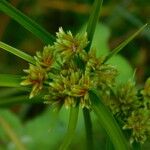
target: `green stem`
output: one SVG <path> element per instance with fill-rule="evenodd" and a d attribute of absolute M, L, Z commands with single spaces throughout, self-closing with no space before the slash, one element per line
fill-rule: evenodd
<path fill-rule="evenodd" d="M 88 39 L 90 42 L 91 43 L 87 46 L 86 51 L 88 52 L 90 49 L 92 41 L 95 31 L 97 23 L 99 18 L 99 14 L 102 6 L 103 0 L 95 0 L 94 2 L 92 11 L 90 16 L 89 19 L 87 27 L 87 31 Z"/>
<path fill-rule="evenodd" d="M 5 0 L 0 0 L 0 10 L 2 11 L 6 14 L 12 18 L 25 28 L 31 32 L 44 42 L 46 44 L 52 44 L 55 40 L 55 38 L 43 28 L 34 21 L 21 12 L 10 4 Z"/>
<path fill-rule="evenodd" d="M 79 106 L 78 104 L 77 106 L 73 107 L 71 107 L 69 121 L 67 134 L 65 136 L 63 142 L 60 147 L 59 150 L 67 150 L 67 149 L 69 146 L 74 136 L 77 123 L 78 118 Z"/>
<path fill-rule="evenodd" d="M 4 118 L 0 116 L 0 124 L 1 126 L 4 130 L 8 136 L 13 142 L 16 146 L 17 149 L 20 150 L 26 150 L 25 146 L 24 146 L 20 140 L 20 138 L 16 135 L 15 130 L 14 132 L 10 125 L 6 122 Z"/>
<path fill-rule="evenodd" d="M 118 150 L 128 150 L 129 148 L 129 147 L 125 138 L 121 130 L 113 116 L 109 110 L 101 101 L 101 100 L 97 94 L 96 91 L 91 90 L 90 89 L 89 94 L 91 101 L 91 106 L 94 112 L 98 118 L 99 121 L 107 133 L 114 146 L 115 149 Z"/>
<path fill-rule="evenodd" d="M 141 150 L 141 144 L 139 142 L 135 142 L 132 144 L 133 150 Z"/>
<path fill-rule="evenodd" d="M 19 57 L 24 60 L 30 63 L 35 64 L 35 61 L 33 57 L 29 55 L 24 52 L 22 52 L 22 51 L 10 46 L 11 45 L 8 45 L 0 41 L 0 48 L 1 48 L 17 56 L 18 57 Z"/>
<path fill-rule="evenodd" d="M 90 113 L 88 109 L 84 108 L 83 111 L 85 125 L 86 133 L 87 145 L 87 149 L 89 150 L 93 150 L 94 149 L 93 138 L 92 125 Z"/>
<path fill-rule="evenodd" d="M 109 137 L 107 139 L 106 146 L 106 150 L 114 150 L 114 147 Z"/>

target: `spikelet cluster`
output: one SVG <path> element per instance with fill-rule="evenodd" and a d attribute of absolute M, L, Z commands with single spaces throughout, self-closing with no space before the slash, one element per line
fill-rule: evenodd
<path fill-rule="evenodd" d="M 103 64 L 104 58 L 97 58 L 95 52 L 86 53 L 85 49 L 88 44 L 87 33 L 81 34 L 77 34 L 75 37 L 70 31 L 66 32 L 61 28 L 56 34 L 56 40 L 53 45 L 49 45 L 44 47 L 43 51 L 35 53 L 37 54 L 34 57 L 35 61 L 35 65 L 31 64 L 29 65 L 29 69 L 23 71 L 28 74 L 20 84 L 27 86 L 27 85 L 32 86 L 32 90 L 30 94 L 30 98 L 35 96 L 42 91 L 43 87 L 46 86 L 47 90 L 47 94 L 45 94 L 44 99 L 46 103 L 49 103 L 60 107 L 64 104 L 68 108 L 74 106 L 79 102 L 82 107 L 90 108 L 90 101 L 89 97 L 88 92 L 91 88 L 95 88 L 104 89 L 104 87 L 111 86 L 114 80 L 117 73 L 116 69 L 112 65 Z"/>
<path fill-rule="evenodd" d="M 106 57 L 97 58 L 95 50 L 93 49 L 86 53 L 85 49 L 89 43 L 87 38 L 87 34 L 77 34 L 75 37 L 70 31 L 66 32 L 61 28 L 56 34 L 56 40 L 53 45 L 49 45 L 44 47 L 42 51 L 36 53 L 36 56 L 34 56 L 35 64 L 29 64 L 29 68 L 23 71 L 27 74 L 23 79 L 20 85 L 28 86 L 32 87 L 29 98 L 31 98 L 42 92 L 44 87 L 44 102 L 55 106 L 61 108 L 63 105 L 67 108 L 76 106 L 78 102 L 82 108 L 87 107 L 85 108 L 91 109 L 91 101 L 89 97 L 89 89 L 96 89 L 101 97 L 103 101 L 109 108 L 117 119 L 122 129 L 131 131 L 131 136 L 130 140 L 132 144 L 133 141 L 144 143 L 150 133 L 150 77 L 146 82 L 144 88 L 140 91 L 136 89 L 135 83 L 131 80 L 123 84 L 119 85 L 115 82 L 118 73 L 117 69 L 113 66 L 109 64 L 104 63 Z"/>

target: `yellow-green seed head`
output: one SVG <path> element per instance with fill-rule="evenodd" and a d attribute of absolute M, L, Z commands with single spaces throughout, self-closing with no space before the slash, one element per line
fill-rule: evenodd
<path fill-rule="evenodd" d="M 66 34 L 61 27 L 60 29 L 59 27 L 59 32 L 56 33 L 57 38 L 55 43 L 54 45 L 57 53 L 58 52 L 64 59 L 64 60 L 68 59 L 75 54 L 77 54 L 82 53 L 82 52 L 87 45 L 88 44 L 87 35 L 86 33 L 82 35 L 78 34 L 75 36 L 74 37 L 70 31 L 69 30 Z"/>
<path fill-rule="evenodd" d="M 47 77 L 46 78 L 46 74 L 45 70 L 44 70 L 39 66 L 35 66 L 30 64 L 29 69 L 23 71 L 28 74 L 26 77 L 23 78 L 26 79 L 21 82 L 21 85 L 27 86 L 25 85 L 32 85 L 32 90 L 30 94 L 30 98 L 31 98 L 38 94 L 39 91 L 43 88 L 43 84 Z"/>

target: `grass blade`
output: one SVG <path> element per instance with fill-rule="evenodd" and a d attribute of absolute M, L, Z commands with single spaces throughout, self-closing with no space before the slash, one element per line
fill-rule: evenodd
<path fill-rule="evenodd" d="M 0 95 L 0 99 L 2 99 L 6 97 L 12 96 L 16 94 L 21 91 L 20 88 L 20 87 L 16 88 L 5 88 L 0 90 L 1 94 Z"/>
<path fill-rule="evenodd" d="M 146 24 L 143 26 L 137 31 L 127 39 L 114 49 L 107 55 L 104 61 L 104 63 L 108 61 L 108 60 L 119 52 L 131 41 L 147 26 L 147 24 Z"/>
<path fill-rule="evenodd" d="M 11 97 L 13 96 L 8 97 L 0 98 L 0 108 L 14 106 L 12 105 L 21 104 L 40 104 L 44 102 L 42 101 L 44 101 L 42 96 L 44 95 L 35 97 L 33 99 L 29 99 L 29 96 L 25 95 L 20 95 L 22 96 L 15 96 Z"/>
<path fill-rule="evenodd" d="M 115 150 L 113 145 L 109 137 L 108 136 L 106 143 L 106 150 Z"/>
<path fill-rule="evenodd" d="M 90 42 L 86 49 L 87 53 L 88 52 L 91 46 L 92 41 L 94 34 L 96 26 L 98 21 L 101 8 L 103 1 L 104 0 L 95 0 L 94 5 L 93 3 L 93 8 L 90 16 L 89 19 L 87 27 L 87 31 L 88 39 Z"/>
<path fill-rule="evenodd" d="M 121 130 L 113 116 L 106 106 L 102 103 L 100 98 L 99 97 L 96 93 L 95 91 L 91 90 L 90 89 L 89 94 L 91 101 L 91 106 L 93 110 L 98 118 L 99 121 L 107 133 L 114 146 L 115 149 L 118 150 L 128 150 L 129 148 L 126 140 Z"/>
<path fill-rule="evenodd" d="M 19 57 L 30 63 L 35 64 L 35 61 L 33 57 L 21 51 L 6 44 L 0 41 L 0 48 L 1 48 Z"/>
<path fill-rule="evenodd" d="M 59 149 L 60 150 L 67 150 L 67 149 L 69 146 L 74 136 L 77 123 L 78 118 L 79 106 L 78 104 L 77 106 L 73 107 L 71 107 L 69 121 L 67 134 L 65 135 L 64 140 L 62 144 Z"/>
<path fill-rule="evenodd" d="M 0 10 L 12 18 L 25 28 L 31 32 L 44 42 L 46 44 L 52 44 L 54 42 L 55 38 L 43 28 L 34 21 L 18 10 L 10 4 L 5 0 L 1 0 L 0 3 Z"/>
<path fill-rule="evenodd" d="M 90 113 L 90 112 L 86 107 L 85 109 L 84 107 L 83 112 L 84 119 L 86 132 L 87 144 L 87 150 L 91 150 L 94 149 L 93 137 L 92 124 Z"/>
<path fill-rule="evenodd" d="M 21 76 L 15 75 L 1 74 L 0 75 L 0 86 L 3 87 L 20 87 L 20 82 L 22 81 Z"/>

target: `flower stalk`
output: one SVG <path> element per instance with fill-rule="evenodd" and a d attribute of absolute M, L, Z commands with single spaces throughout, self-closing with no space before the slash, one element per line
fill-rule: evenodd
<path fill-rule="evenodd" d="M 70 110 L 70 114 L 69 118 L 68 129 L 63 141 L 63 142 L 60 147 L 59 150 L 66 150 L 69 146 L 71 142 L 73 139 L 75 132 L 75 130 L 77 125 L 78 117 L 79 107 L 78 103 L 75 107 L 71 107 Z"/>
<path fill-rule="evenodd" d="M 93 136 L 92 124 L 90 112 L 87 108 L 84 108 L 83 111 L 84 120 L 85 124 L 86 137 L 87 143 L 86 141 L 87 145 L 87 149 L 90 150 L 94 149 L 94 145 Z"/>

